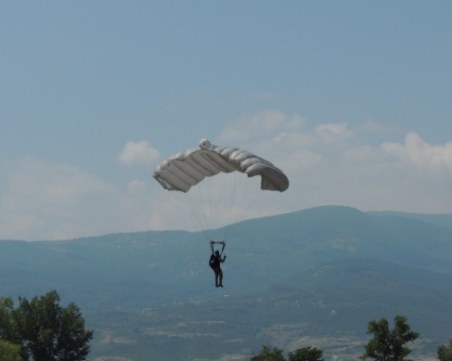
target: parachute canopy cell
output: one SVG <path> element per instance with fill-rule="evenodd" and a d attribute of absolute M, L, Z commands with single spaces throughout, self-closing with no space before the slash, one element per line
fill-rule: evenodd
<path fill-rule="evenodd" d="M 206 139 L 202 139 L 199 145 L 199 148 L 178 153 L 172 156 L 157 166 L 154 172 L 153 177 L 161 184 L 164 189 L 184 192 L 188 192 L 192 186 L 196 185 L 206 177 L 213 176 L 221 172 L 228 173 L 237 171 L 245 174 L 249 177 L 261 176 L 261 190 L 270 190 L 283 192 L 289 188 L 289 181 L 286 175 L 278 168 L 270 162 L 258 156 L 241 149 L 230 147 L 213 145 Z"/>

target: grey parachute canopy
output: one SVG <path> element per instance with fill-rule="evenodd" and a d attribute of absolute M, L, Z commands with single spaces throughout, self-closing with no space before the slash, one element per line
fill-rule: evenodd
<path fill-rule="evenodd" d="M 284 192 L 289 186 L 289 181 L 286 175 L 278 168 L 270 162 L 258 156 L 241 149 L 232 147 L 212 145 L 207 139 L 203 139 L 199 144 L 199 148 L 178 153 L 172 156 L 157 166 L 154 172 L 153 177 L 161 184 L 164 189 L 184 192 L 188 192 L 192 186 L 196 185 L 206 177 L 213 176 L 221 172 L 228 173 L 235 171 L 245 173 L 248 177 L 261 176 L 261 190 L 268 190 Z"/>

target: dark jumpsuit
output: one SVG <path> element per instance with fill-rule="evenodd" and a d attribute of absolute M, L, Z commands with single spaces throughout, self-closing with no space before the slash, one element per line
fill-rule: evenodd
<path fill-rule="evenodd" d="M 218 287 L 223 287 L 222 283 L 223 277 L 223 273 L 221 269 L 221 263 L 225 262 L 225 257 L 221 257 L 221 256 L 218 251 L 216 253 L 211 255 L 209 262 L 209 266 L 211 267 L 215 274 L 215 286 Z"/>

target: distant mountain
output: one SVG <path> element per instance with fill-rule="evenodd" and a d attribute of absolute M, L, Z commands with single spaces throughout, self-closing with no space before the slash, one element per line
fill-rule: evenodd
<path fill-rule="evenodd" d="M 413 219 L 440 226 L 446 227 L 452 229 L 452 214 L 424 214 L 397 212 L 391 212 L 388 211 L 384 212 L 370 212 L 370 214 L 381 215 L 385 215 L 398 216 Z"/>
<path fill-rule="evenodd" d="M 325 349 L 325 360 L 351 360 L 363 351 L 368 321 L 384 317 L 391 321 L 396 314 L 407 315 L 410 325 L 423 336 L 413 347 L 417 356 L 426 355 L 434 356 L 436 347 L 452 336 L 452 215 L 420 215 L 389 212 L 367 213 L 348 207 L 332 206 L 314 208 L 291 213 L 245 221 L 219 229 L 200 232 L 168 231 L 117 234 L 55 242 L 0 241 L 0 295 L 32 297 L 56 288 L 64 302 L 73 301 L 81 307 L 89 326 L 95 330 L 91 356 L 103 360 L 113 357 L 137 361 L 160 360 L 246 360 L 264 344 L 280 347 L 286 350 L 311 345 Z M 208 244 L 209 239 L 226 239 L 225 289 L 213 288 L 213 275 L 207 264 L 210 250 Z"/>

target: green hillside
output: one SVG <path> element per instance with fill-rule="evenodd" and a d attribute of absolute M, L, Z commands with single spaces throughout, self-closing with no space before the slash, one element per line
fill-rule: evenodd
<path fill-rule="evenodd" d="M 395 213 L 365 213 L 352 208 L 332 206 L 314 208 L 297 212 L 242 222 L 217 230 L 191 233 L 180 231 L 147 232 L 118 234 L 56 242 L 0 241 L 0 296 L 28 297 L 56 289 L 64 302 L 73 301 L 81 307 L 89 326 L 95 329 L 95 338 L 92 345 L 92 357 L 114 356 L 136 361 L 163 360 L 245 360 L 264 343 L 288 350 L 312 344 L 325 350 L 325 360 L 350 360 L 363 350 L 368 321 L 381 317 L 392 318 L 397 314 L 406 315 L 413 329 L 421 333 L 421 340 L 415 344 L 416 355 L 433 355 L 437 346 L 452 336 L 452 228 L 447 226 L 448 215 L 410 215 Z M 209 254 L 208 239 L 223 239 L 227 240 L 224 289 L 213 288 L 213 275 L 207 264 Z"/>

